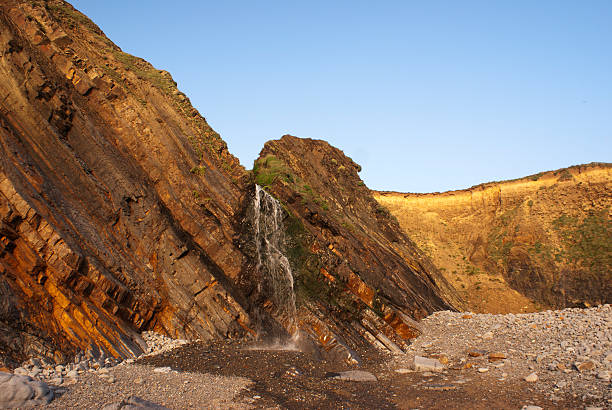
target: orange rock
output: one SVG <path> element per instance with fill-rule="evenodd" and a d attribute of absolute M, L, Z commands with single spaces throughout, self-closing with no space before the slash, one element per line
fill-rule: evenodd
<path fill-rule="evenodd" d="M 465 369 L 469 369 L 473 367 L 475 365 L 472 363 L 468 362 L 464 364 L 463 368 Z"/>
<path fill-rule="evenodd" d="M 441 354 L 437 354 L 429 355 L 429 358 L 433 358 L 438 360 L 441 364 L 448 364 L 449 360 L 447 355 L 442 353 Z"/>
<path fill-rule="evenodd" d="M 464 319 L 471 319 L 473 316 L 470 314 L 465 314 L 461 317 Z"/>
<path fill-rule="evenodd" d="M 537 327 L 537 326 L 534 322 L 532 325 L 531 323 L 529 327 L 533 328 L 534 329 L 538 328 Z"/>
<path fill-rule="evenodd" d="M 5 372 L 9 373 L 11 372 L 10 369 L 9 369 L 5 367 L 0 367 L 0 372 Z"/>
<path fill-rule="evenodd" d="M 483 355 L 485 353 L 481 350 L 477 350 L 473 349 L 475 350 L 470 350 L 468 351 L 468 355 L 471 357 L 479 357 Z"/>
<path fill-rule="evenodd" d="M 500 352 L 489 353 L 488 358 L 489 362 L 494 362 L 506 359 L 507 358 L 505 354 Z"/>
<path fill-rule="evenodd" d="M 577 370 L 581 372 L 589 371 L 590 370 L 594 369 L 595 365 L 592 361 L 586 361 L 576 365 Z"/>

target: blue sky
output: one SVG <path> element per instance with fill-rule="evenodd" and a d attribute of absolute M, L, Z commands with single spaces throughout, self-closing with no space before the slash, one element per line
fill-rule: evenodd
<path fill-rule="evenodd" d="M 413 192 L 430 192 L 465 188 L 482 182 L 515 178 L 547 170 L 596 161 L 612 163 L 612 0 L 407 1 L 194 1 L 74 0 L 70 3 L 93 19 L 111 39 L 125 51 L 148 60 L 158 68 L 170 71 L 180 88 L 227 142 L 230 150 L 249 170 L 265 141 L 287 134 L 325 139 L 362 165 L 361 177 L 371 189 Z"/>

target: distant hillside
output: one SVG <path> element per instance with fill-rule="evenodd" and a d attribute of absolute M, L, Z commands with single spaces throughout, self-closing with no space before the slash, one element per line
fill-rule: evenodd
<path fill-rule="evenodd" d="M 375 198 L 395 216 L 404 230 L 432 259 L 465 300 L 465 308 L 481 311 L 513 311 L 532 310 L 538 307 L 559 307 L 612 302 L 612 226 L 610 222 L 612 199 L 612 163 L 592 163 L 538 174 L 510 181 L 484 183 L 464 190 L 427 194 L 417 194 L 390 192 L 374 192 Z"/>

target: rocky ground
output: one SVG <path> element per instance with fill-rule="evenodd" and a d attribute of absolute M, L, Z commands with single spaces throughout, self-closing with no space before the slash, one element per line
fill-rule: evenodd
<path fill-rule="evenodd" d="M 303 352 L 254 349 L 252 343 L 236 341 L 186 343 L 151 333 L 143 335 L 149 346 L 149 353 L 135 361 L 131 360 L 120 363 L 91 351 L 77 356 L 72 364 L 55 366 L 33 359 L 14 371 L 15 375 L 0 373 L 0 407 L 11 403 L 3 400 L 14 389 L 16 396 L 30 397 L 19 405 L 46 405 L 51 408 L 125 408 L 126 399 L 135 397 L 166 408 L 413 408 L 483 409 L 498 408 L 563 409 L 612 408 L 612 385 L 609 380 L 612 367 L 612 306 L 605 305 L 589 309 L 568 309 L 527 314 L 501 315 L 437 312 L 421 322 L 425 334 L 414 341 L 406 355 L 393 355 L 380 352 L 366 352 L 360 371 L 343 364 L 323 361 Z"/>

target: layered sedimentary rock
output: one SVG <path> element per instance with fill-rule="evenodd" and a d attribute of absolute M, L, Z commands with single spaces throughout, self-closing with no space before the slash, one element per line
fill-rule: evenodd
<path fill-rule="evenodd" d="M 95 346 L 118 358 L 142 352 L 141 330 L 153 330 L 180 339 L 257 336 L 255 329 L 288 331 L 287 315 L 279 315 L 273 299 L 258 289 L 267 289 L 258 264 L 253 200 L 257 181 L 281 202 L 273 208 L 283 219 L 283 245 L 295 276 L 285 272 L 286 279 L 295 281 L 297 316 L 290 321 L 302 330 L 303 342 L 314 339 L 327 350 L 353 360 L 352 350 L 374 346 L 387 350 L 400 351 L 419 330 L 413 320 L 457 302 L 452 288 L 406 236 L 384 208 L 378 205 L 357 175 L 358 166 L 328 143 L 287 137 L 266 145 L 253 173 L 247 173 L 166 72 L 158 70 L 145 61 L 121 51 L 92 22 L 64 1 L 6 0 L 0 4 L 0 364 L 12 366 L 28 356 L 46 356 L 60 362 L 68 359 L 74 351 Z"/>
<path fill-rule="evenodd" d="M 286 212 L 287 253 L 293 269 L 300 327 L 318 338 L 323 345 L 343 344 L 356 350 L 366 342 L 391 350 L 400 350 L 419 332 L 412 319 L 418 319 L 436 310 L 449 308 L 456 299 L 452 289 L 431 263 L 401 230 L 398 224 L 384 207 L 379 205 L 358 175 L 360 167 L 338 150 L 324 141 L 298 138 L 287 135 L 278 140 L 266 143 L 253 170 L 255 182 L 264 187 L 284 205 Z"/>
<path fill-rule="evenodd" d="M 402 227 L 433 260 L 465 300 L 467 308 L 483 311 L 511 311 L 532 310 L 541 307 L 562 307 L 608 303 L 612 302 L 612 224 L 610 219 L 612 202 L 612 165 L 603 163 L 595 163 L 542 173 L 511 181 L 487 183 L 464 190 L 429 194 L 410 194 L 391 192 L 377 192 L 374 197 L 397 217 Z"/>
<path fill-rule="evenodd" d="M 137 330 L 154 329 L 180 338 L 239 335 L 250 321 L 230 281 L 239 273 L 243 256 L 232 242 L 234 213 L 242 200 L 238 182 L 245 172 L 217 135 L 177 89 L 170 75 L 120 50 L 90 21 L 64 1 L 4 1 L 0 6 L 0 260 L 0 293 L 7 302 L 2 305 L 0 351 L 17 360 L 34 339 L 46 354 L 97 344 L 116 356 L 126 356 L 141 350 Z"/>

